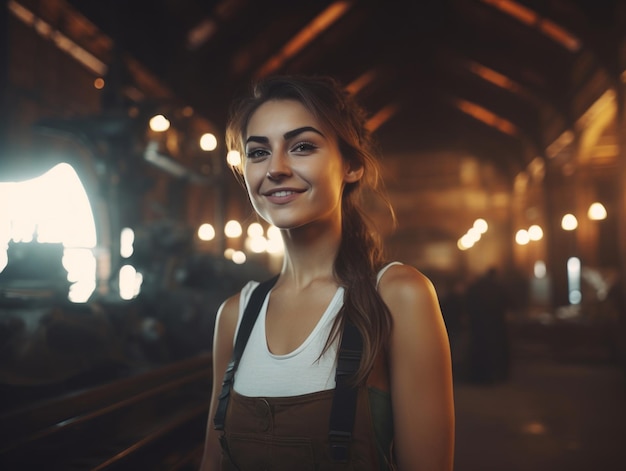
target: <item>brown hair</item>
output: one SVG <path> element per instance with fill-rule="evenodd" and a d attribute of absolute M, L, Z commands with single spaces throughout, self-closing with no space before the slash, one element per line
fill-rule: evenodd
<path fill-rule="evenodd" d="M 335 133 L 343 158 L 356 168 L 364 168 L 364 175 L 360 180 L 346 185 L 342 197 L 342 233 L 340 245 L 334 264 L 334 272 L 340 284 L 345 290 L 343 306 L 335 322 L 327 347 L 336 339 L 346 320 L 352 322 L 362 334 L 364 348 L 360 367 L 354 380 L 358 382 L 363 381 L 373 366 L 377 353 L 386 348 L 391 326 L 390 312 L 376 289 L 376 275 L 385 262 L 382 243 L 362 207 L 363 190 L 371 190 L 382 199 L 393 218 L 393 211 L 383 189 L 377 158 L 378 150 L 366 125 L 366 113 L 335 79 L 328 77 L 278 76 L 262 80 L 253 86 L 250 95 L 235 102 L 232 108 L 226 132 L 226 139 L 229 150 L 238 150 L 243 157 L 245 153 L 244 144 L 247 125 L 251 116 L 260 105 L 270 100 L 296 100 L 302 104 L 329 129 Z"/>

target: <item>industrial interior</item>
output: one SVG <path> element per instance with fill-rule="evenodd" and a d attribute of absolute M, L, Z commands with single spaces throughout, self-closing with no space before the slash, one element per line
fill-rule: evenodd
<path fill-rule="evenodd" d="M 84 469 L 197 470 L 204 438 L 211 385 L 211 345 L 216 312 L 221 302 L 251 279 L 262 280 L 281 270 L 282 244 L 278 231 L 256 216 L 232 168 L 241 157 L 228 152 L 223 136 L 231 102 L 257 79 L 275 74 L 333 75 L 369 112 L 368 125 L 379 143 L 384 182 L 397 219 L 396 226 L 374 202 L 370 214 L 384 239 L 390 258 L 415 266 L 434 282 L 449 329 L 457 393 L 457 471 L 624 469 L 617 442 L 626 431 L 626 151 L 626 2 L 622 0 L 435 0 L 396 2 L 357 0 L 286 1 L 282 0 L 1 0 L 0 13 L 0 339 L 0 469 Z M 492 268 L 496 270 L 510 300 L 506 316 L 512 373 L 502 385 L 473 385 L 467 375 L 468 320 L 448 318 L 447 300 Z M 534 396 L 516 409 L 521 391 Z"/>

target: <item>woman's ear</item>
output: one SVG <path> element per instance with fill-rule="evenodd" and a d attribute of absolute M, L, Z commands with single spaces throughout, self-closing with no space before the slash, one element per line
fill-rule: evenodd
<path fill-rule="evenodd" d="M 348 164 L 344 177 L 345 183 L 353 183 L 359 181 L 363 176 L 364 172 L 364 168 L 361 164 L 357 167 L 353 164 Z"/>

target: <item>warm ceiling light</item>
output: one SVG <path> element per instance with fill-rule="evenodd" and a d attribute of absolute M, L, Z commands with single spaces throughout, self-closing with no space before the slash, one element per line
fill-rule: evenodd
<path fill-rule="evenodd" d="M 460 249 L 462 250 L 466 250 L 473 247 L 476 242 L 470 235 L 466 234 L 460 238 L 457 244 Z"/>
<path fill-rule="evenodd" d="M 554 22 L 541 16 L 531 9 L 512 0 L 481 0 L 487 4 L 531 27 L 537 28 L 543 34 L 567 49 L 571 52 L 577 52 L 581 46 L 579 39 Z"/>
<path fill-rule="evenodd" d="M 578 226 L 578 222 L 576 218 L 573 214 L 567 214 L 563 216 L 561 224 L 562 229 L 569 231 L 575 230 Z"/>
<path fill-rule="evenodd" d="M 237 250 L 233 252 L 232 257 L 232 261 L 236 264 L 242 264 L 246 262 L 246 256 L 244 252 Z"/>
<path fill-rule="evenodd" d="M 250 237 L 256 237 L 263 236 L 264 232 L 264 230 L 260 223 L 254 222 L 249 225 L 247 231 L 247 235 Z"/>
<path fill-rule="evenodd" d="M 214 228 L 211 224 L 207 223 L 202 223 L 198 229 L 198 235 L 199 239 L 205 241 L 209 241 L 214 239 L 216 234 Z"/>
<path fill-rule="evenodd" d="M 36 16 L 33 12 L 21 4 L 27 2 L 20 2 L 13 0 L 5 3 L 7 9 L 19 20 L 31 28 L 42 37 L 46 40 L 51 40 L 60 49 L 99 76 L 105 76 L 108 69 L 107 65 L 85 49 L 48 23 L 41 17 Z M 97 39 L 99 43 L 105 42 L 109 46 L 107 38 L 100 35 Z"/>
<path fill-rule="evenodd" d="M 576 52 L 580 50 L 581 44 L 579 39 L 552 21 L 543 18 L 539 24 L 539 28 L 544 34 L 563 46 L 571 52 Z"/>
<path fill-rule="evenodd" d="M 588 215 L 589 219 L 594 220 L 603 220 L 607 218 L 607 212 L 605 208 L 602 204 L 598 202 L 593 202 L 595 203 L 591 204 L 588 210 Z"/>
<path fill-rule="evenodd" d="M 483 218 L 479 218 L 474 221 L 473 226 L 475 228 L 482 234 L 486 232 L 488 229 L 488 224 Z"/>
<path fill-rule="evenodd" d="M 476 75 L 489 82 L 501 88 L 514 92 L 520 92 L 521 86 L 506 76 L 494 70 L 473 61 L 469 63 L 469 70 Z"/>
<path fill-rule="evenodd" d="M 354 95 L 358 93 L 375 80 L 378 74 L 377 70 L 370 70 L 363 74 L 346 86 L 346 91 L 350 94 Z"/>
<path fill-rule="evenodd" d="M 340 18 L 351 7 L 353 2 L 349 1 L 337 1 L 330 5 L 307 25 L 289 41 L 283 47 L 277 54 L 272 57 L 256 72 L 255 76 L 259 78 L 263 77 L 277 70 L 286 62 L 293 57 Z"/>
<path fill-rule="evenodd" d="M 515 236 L 515 240 L 518 245 L 526 245 L 530 242 L 530 237 L 528 231 L 524 229 L 519 229 L 521 230 L 518 230 Z"/>
<path fill-rule="evenodd" d="M 237 167 L 241 165 L 242 160 L 239 151 L 235 150 L 230 150 L 227 154 L 227 163 L 233 167 Z"/>
<path fill-rule="evenodd" d="M 266 238 L 262 236 L 256 236 L 254 237 L 248 237 L 245 242 L 246 249 L 254 253 L 264 253 L 267 249 L 268 242 Z"/>
<path fill-rule="evenodd" d="M 539 16 L 532 10 L 518 3 L 511 0 L 483 0 L 483 2 L 490 5 L 528 25 L 534 25 L 538 20 Z"/>
<path fill-rule="evenodd" d="M 217 145 L 217 139 L 214 134 L 210 133 L 206 133 L 201 136 L 200 141 L 200 146 L 202 150 L 207 151 L 211 151 L 216 149 Z"/>
<path fill-rule="evenodd" d="M 170 123 L 168 119 L 162 114 L 159 114 L 152 117 L 149 122 L 150 129 L 155 132 L 163 132 L 169 129 Z"/>
<path fill-rule="evenodd" d="M 536 225 L 531 225 L 528 230 L 528 233 L 530 240 L 535 241 L 541 240 L 543 237 L 543 232 L 542 228 L 538 225 L 534 224 Z"/>
<path fill-rule="evenodd" d="M 366 124 L 367 129 L 372 132 L 379 128 L 383 124 L 396 114 L 399 108 L 396 104 L 391 104 L 382 108 L 369 119 Z"/>
<path fill-rule="evenodd" d="M 187 47 L 192 50 L 197 49 L 209 40 L 217 32 L 218 26 L 216 21 L 211 18 L 205 18 L 188 32 L 187 37 Z"/>
<path fill-rule="evenodd" d="M 225 235 L 229 238 L 239 238 L 242 234 L 242 228 L 239 222 L 235 220 L 230 220 L 225 224 L 224 231 Z"/>
<path fill-rule="evenodd" d="M 473 227 L 468 230 L 466 234 L 475 242 L 477 242 L 481 239 L 482 235 L 482 234 L 479 229 Z"/>
<path fill-rule="evenodd" d="M 488 125 L 497 129 L 502 132 L 511 136 L 517 136 L 519 132 L 518 128 L 513 123 L 474 103 L 461 99 L 456 99 L 455 102 L 459 110 Z"/>

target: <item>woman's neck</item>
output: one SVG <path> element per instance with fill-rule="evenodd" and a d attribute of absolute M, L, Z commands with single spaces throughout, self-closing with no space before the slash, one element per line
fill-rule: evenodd
<path fill-rule="evenodd" d="M 283 232 L 283 239 L 285 247 L 285 253 L 282 271 L 282 276 L 285 282 L 293 283 L 296 288 L 304 288 L 317 281 L 327 282 L 331 280 L 335 283 L 334 270 L 334 265 L 341 239 L 341 231 L 334 229 L 330 230 L 317 227 L 304 227 Z"/>

